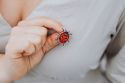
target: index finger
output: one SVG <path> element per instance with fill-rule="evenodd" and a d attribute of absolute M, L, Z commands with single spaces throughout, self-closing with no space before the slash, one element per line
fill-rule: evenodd
<path fill-rule="evenodd" d="M 34 18 L 30 20 L 25 20 L 18 23 L 19 26 L 23 26 L 27 25 L 38 26 L 44 27 L 50 29 L 52 29 L 57 32 L 62 32 L 63 31 L 63 27 L 62 29 L 63 25 L 62 24 L 56 21 L 46 17 L 36 17 L 38 18 Z"/>

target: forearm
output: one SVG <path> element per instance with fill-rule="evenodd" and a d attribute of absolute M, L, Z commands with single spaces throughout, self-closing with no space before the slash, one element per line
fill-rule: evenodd
<path fill-rule="evenodd" d="M 12 82 L 6 71 L 6 64 L 5 66 L 6 62 L 6 61 L 4 57 L 5 57 L 4 54 L 0 54 L 0 83 L 11 83 Z"/>

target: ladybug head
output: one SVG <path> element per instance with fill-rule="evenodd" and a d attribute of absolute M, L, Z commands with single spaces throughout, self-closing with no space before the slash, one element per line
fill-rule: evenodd
<path fill-rule="evenodd" d="M 66 31 L 64 33 L 69 35 L 69 33 L 70 32 Z"/>

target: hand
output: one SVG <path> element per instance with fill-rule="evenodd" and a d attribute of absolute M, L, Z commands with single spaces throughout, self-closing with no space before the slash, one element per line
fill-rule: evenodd
<path fill-rule="evenodd" d="M 44 55 L 46 53 L 53 48 L 58 45 L 58 40 L 57 42 L 58 34 L 58 33 L 63 31 L 61 27 L 63 26 L 59 23 L 48 18 L 42 17 L 38 18 L 37 18 L 30 20 L 26 20 L 19 23 L 18 26 L 14 27 L 12 30 L 12 32 L 8 43 L 6 49 L 5 58 L 4 56 L 5 65 L 6 65 L 5 69 L 7 73 L 12 80 L 16 80 L 22 77 L 23 76 L 30 70 L 40 62 Z M 49 36 L 47 36 L 48 29 L 52 29 L 55 30 L 55 33 L 54 33 Z"/>

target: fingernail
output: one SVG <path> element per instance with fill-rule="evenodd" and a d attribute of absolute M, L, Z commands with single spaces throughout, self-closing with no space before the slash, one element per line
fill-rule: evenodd
<path fill-rule="evenodd" d="M 55 33 L 55 38 L 58 38 L 60 34 L 59 33 Z"/>
<path fill-rule="evenodd" d="M 58 44 L 59 44 L 58 37 L 59 39 L 59 34 L 57 33 L 55 33 L 55 43 Z"/>

